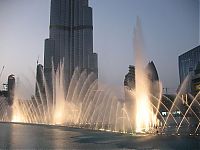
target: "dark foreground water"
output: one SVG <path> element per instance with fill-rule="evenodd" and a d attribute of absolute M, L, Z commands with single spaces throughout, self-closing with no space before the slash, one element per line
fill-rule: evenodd
<path fill-rule="evenodd" d="M 142 136 L 133 136 L 118 134 L 101 132 L 97 131 L 93 131 L 81 129 L 76 129 L 60 127 L 54 127 L 31 125 L 10 124 L 4 123 L 0 123 L 0 149 L 168 149 L 166 150 L 173 149 L 178 149 L 182 150 L 186 149 L 191 150 L 200 150 L 200 136 L 158 136 L 154 135 Z"/>

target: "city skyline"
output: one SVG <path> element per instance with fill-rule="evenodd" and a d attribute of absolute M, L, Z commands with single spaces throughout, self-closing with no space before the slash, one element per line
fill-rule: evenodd
<path fill-rule="evenodd" d="M 93 16 L 94 20 L 94 51 L 99 54 L 99 76 L 101 81 L 116 85 L 123 85 L 124 77 L 128 70 L 128 66 L 134 64 L 133 48 L 132 44 L 133 34 L 133 29 L 137 15 L 140 16 L 145 40 L 147 62 L 153 60 L 157 68 L 159 76 L 165 87 L 172 88 L 176 88 L 179 82 L 178 73 L 178 55 L 179 55 L 193 48 L 198 45 L 198 34 L 196 33 L 200 22 L 195 19 L 199 18 L 199 14 L 197 14 L 199 7 L 195 6 L 198 2 L 197 0 L 192 2 L 187 0 L 181 1 L 180 0 L 164 2 L 162 5 L 158 0 L 154 0 L 152 6 L 146 1 L 139 2 L 138 0 L 134 1 L 127 0 L 123 3 L 119 0 L 114 2 L 116 5 L 112 6 L 113 0 L 107 1 L 103 0 L 103 1 L 90 0 L 90 6 L 93 7 L 94 12 Z M 48 37 L 48 33 L 50 5 L 50 1 L 33 1 L 31 5 L 22 0 L 15 2 L 7 1 L 2 1 L 0 7 L 1 20 L 4 20 L 1 30 L 0 43 L 0 48 L 3 54 L 0 60 L 1 67 L 5 66 L 4 77 L 0 79 L 1 84 L 11 72 L 18 76 L 22 74 L 28 78 L 33 77 L 36 70 L 36 65 L 37 57 L 40 56 L 39 62 L 43 64 L 43 52 L 44 44 L 43 39 Z M 146 13 L 154 7 L 157 8 L 150 14 Z M 157 14 L 157 10 L 162 10 L 163 14 Z M 12 60 L 12 61 L 8 59 L 9 56 Z M 122 11 L 118 11 L 121 7 Z M 161 17 L 163 20 L 159 22 Z M 17 31 L 21 28 L 21 32 Z M 24 53 L 24 57 L 20 54 Z M 166 72 L 163 70 L 171 70 Z M 169 7 L 171 11 L 168 12 Z M 38 14 L 44 14 L 41 16 Z"/>
<path fill-rule="evenodd" d="M 200 12 L 200 0 L 63 0 L 0 0 L 0 122 L 0 149 L 181 149 L 200 149 Z"/>

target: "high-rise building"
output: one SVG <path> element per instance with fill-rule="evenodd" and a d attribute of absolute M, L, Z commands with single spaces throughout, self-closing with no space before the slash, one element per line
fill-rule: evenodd
<path fill-rule="evenodd" d="M 188 74 L 193 72 L 196 68 L 197 65 L 200 61 L 200 46 L 198 46 L 194 48 L 179 56 L 179 70 L 180 84 L 182 84 L 182 83 Z"/>
<path fill-rule="evenodd" d="M 153 82 L 158 81 L 159 81 L 159 78 L 157 70 L 153 61 L 150 61 L 147 66 L 146 68 L 146 72 L 149 80 Z"/>
<path fill-rule="evenodd" d="M 45 85 L 44 81 L 43 72 L 43 66 L 40 64 L 37 65 L 36 76 L 36 80 L 35 91 L 35 95 L 39 103 L 43 103 L 41 101 L 42 99 L 46 99 Z"/>
<path fill-rule="evenodd" d="M 13 74 L 11 75 L 9 75 L 8 78 L 8 103 L 10 106 L 13 105 L 14 99 L 15 85 L 15 78 Z"/>
<path fill-rule="evenodd" d="M 129 71 L 125 76 L 124 82 L 124 86 L 128 88 L 129 89 L 130 89 L 134 90 L 135 88 L 135 66 L 131 65 L 129 65 Z"/>
<path fill-rule="evenodd" d="M 125 76 L 124 82 L 124 86 L 132 90 L 136 89 L 135 88 L 135 66 L 131 65 L 129 65 L 129 71 Z M 146 75 L 150 82 L 160 81 L 159 80 L 159 79 L 158 75 L 157 70 L 153 61 L 150 61 L 147 65 L 145 69 Z"/>
<path fill-rule="evenodd" d="M 64 76 L 65 88 L 68 89 L 70 81 L 76 67 L 78 67 L 80 71 L 87 70 L 88 74 L 93 71 L 98 79 L 98 65 L 97 54 L 93 52 L 93 25 L 92 12 L 92 8 L 88 6 L 88 0 L 51 0 L 50 28 L 50 37 L 45 40 L 44 65 L 44 72 L 46 80 L 50 90 L 51 90 L 52 86 L 52 70 L 56 71 L 59 68 L 61 61 L 64 65 Z"/>

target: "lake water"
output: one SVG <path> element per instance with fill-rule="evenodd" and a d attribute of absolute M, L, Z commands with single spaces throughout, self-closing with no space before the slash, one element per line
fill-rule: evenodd
<path fill-rule="evenodd" d="M 150 135 L 146 136 L 142 135 L 135 136 L 120 134 L 110 133 L 106 132 L 94 131 L 82 129 L 77 129 L 61 127 L 44 126 L 30 125 L 12 124 L 4 123 L 0 123 L 0 149 L 61 149 L 165 149 L 170 150 L 168 149 L 193 150 L 200 150 L 200 136 L 168 136 Z"/>

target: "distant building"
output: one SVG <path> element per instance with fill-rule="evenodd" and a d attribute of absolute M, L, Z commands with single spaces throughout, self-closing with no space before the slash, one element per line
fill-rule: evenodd
<path fill-rule="evenodd" d="M 195 96 L 196 95 L 197 95 L 200 90 L 200 63 L 199 63 L 193 73 L 191 79 L 191 84 L 190 82 L 191 88 L 191 94 Z"/>
<path fill-rule="evenodd" d="M 5 90 L 1 90 L 0 93 L 0 97 L 8 97 L 8 93 L 7 89 Z"/>
<path fill-rule="evenodd" d="M 129 65 L 129 71 L 125 76 L 124 82 L 124 86 L 130 89 L 135 89 L 135 66 Z"/>
<path fill-rule="evenodd" d="M 44 79 L 43 66 L 40 64 L 38 64 L 37 67 L 36 76 L 35 95 L 38 101 L 40 102 L 41 100 L 46 98 L 45 94 L 46 96 L 45 86 Z"/>
<path fill-rule="evenodd" d="M 134 90 L 135 88 L 135 66 L 131 65 L 129 65 L 129 71 L 125 76 L 124 82 L 124 86 L 129 88 L 130 89 Z M 157 71 L 155 65 L 153 61 L 152 61 L 148 63 L 145 69 L 147 78 L 148 78 L 150 82 L 151 82 L 159 81 L 159 79 Z"/>
<path fill-rule="evenodd" d="M 158 73 L 157 70 L 153 61 L 152 61 L 150 62 L 149 62 L 146 68 L 147 75 L 149 80 L 153 82 L 155 81 L 159 81 Z"/>
<path fill-rule="evenodd" d="M 182 84 L 187 75 L 195 70 L 197 65 L 200 61 L 200 46 L 198 46 L 194 48 L 179 56 L 178 60 L 179 62 L 179 70 L 180 84 Z"/>
<path fill-rule="evenodd" d="M 15 79 L 14 75 L 10 75 L 9 77 L 8 75 L 8 79 L 7 83 L 4 83 L 3 86 L 3 90 L 0 90 L 0 97 L 2 97 L 6 98 L 7 102 L 10 101 L 11 105 L 12 104 L 12 100 L 11 100 L 14 96 L 15 84 Z M 9 98 L 10 100 L 7 99 Z"/>
<path fill-rule="evenodd" d="M 14 100 L 14 96 L 15 92 L 14 94 L 15 90 L 15 79 L 14 75 L 10 75 L 9 77 L 8 75 L 8 103 L 10 106 L 13 105 Z"/>
<path fill-rule="evenodd" d="M 153 61 L 149 62 L 146 68 L 146 73 L 149 83 L 149 90 L 150 94 L 154 96 L 155 97 L 159 98 L 160 95 L 162 91 L 159 90 L 161 90 L 160 85 L 159 78 L 157 70 Z M 156 107 L 158 102 L 157 103 L 156 101 L 154 102 L 153 102 Z"/>

